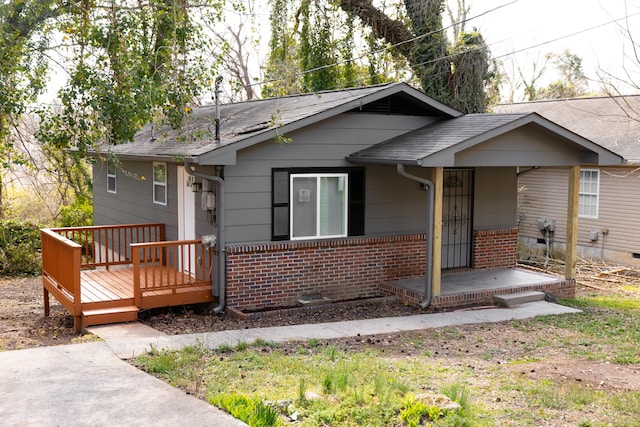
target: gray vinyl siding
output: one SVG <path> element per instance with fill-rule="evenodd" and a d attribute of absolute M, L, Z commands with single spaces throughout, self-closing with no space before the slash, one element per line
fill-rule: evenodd
<path fill-rule="evenodd" d="M 117 170 L 117 193 L 107 193 L 106 188 L 106 163 L 97 161 L 93 169 L 94 225 L 103 225 L 126 224 L 160 222 L 165 224 L 165 231 L 167 239 L 177 239 L 177 211 L 176 164 L 167 163 L 167 206 L 153 203 L 153 162 L 122 162 L 122 168 Z"/>
<path fill-rule="evenodd" d="M 227 212 L 227 241 L 231 244 L 266 242 L 271 240 L 271 173 L 273 168 L 310 167 L 349 167 L 360 166 L 345 161 L 346 156 L 361 149 L 429 123 L 434 118 L 365 114 L 344 114 L 321 123 L 284 136 L 293 140 L 288 144 L 279 144 L 275 142 L 262 143 L 238 152 L 236 165 L 224 167 L 224 171 L 227 193 L 226 204 Z M 366 166 L 365 231 L 366 235 L 379 234 L 425 232 L 426 193 L 420 189 L 418 184 L 397 175 L 395 166 Z"/>
<path fill-rule="evenodd" d="M 600 168 L 599 210 L 597 219 L 578 218 L 578 244 L 587 254 L 598 255 L 602 253 L 603 243 L 601 231 L 607 229 L 609 233 L 604 240 L 604 250 L 618 252 L 629 258 L 632 253 L 640 253 L 640 196 L 640 172 L 634 167 Z M 537 218 L 555 219 L 557 223 L 555 238 L 558 242 L 566 242 L 566 215 L 568 179 L 567 168 L 559 169 L 540 169 L 524 175 L 520 179 L 520 186 L 525 188 L 519 193 L 520 235 L 524 237 L 543 238 L 537 228 Z M 588 238 L 591 230 L 599 232 L 598 240 L 593 242 Z"/>
<path fill-rule="evenodd" d="M 515 167 L 503 167 L 499 168 L 475 168 L 474 216 L 473 221 L 474 229 L 485 229 L 512 228 L 517 226 L 517 176 Z"/>
<path fill-rule="evenodd" d="M 538 219 L 556 220 L 555 240 L 564 242 L 566 238 L 566 227 L 568 180 L 568 168 L 542 168 L 524 173 L 519 177 L 519 195 L 518 199 L 519 225 L 519 232 L 521 237 L 544 238 L 538 227 Z"/>
<path fill-rule="evenodd" d="M 460 152 L 456 154 L 455 164 L 461 167 L 468 166 L 492 166 L 533 165 L 562 166 L 583 163 L 586 155 L 584 150 L 576 150 L 575 146 L 568 144 L 561 138 L 536 125 L 528 125 L 504 134 Z"/>

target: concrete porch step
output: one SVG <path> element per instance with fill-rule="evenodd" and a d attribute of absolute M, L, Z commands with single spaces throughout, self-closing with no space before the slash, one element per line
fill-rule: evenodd
<path fill-rule="evenodd" d="M 506 294 L 498 294 L 494 295 L 494 299 L 497 303 L 502 304 L 506 306 L 512 306 L 529 302 L 536 301 L 543 301 L 545 298 L 545 293 L 538 291 L 525 291 L 521 292 Z"/>

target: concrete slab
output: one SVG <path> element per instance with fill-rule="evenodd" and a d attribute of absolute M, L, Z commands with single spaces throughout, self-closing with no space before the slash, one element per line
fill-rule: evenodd
<path fill-rule="evenodd" d="M 102 342 L 0 352 L 0 423 L 4 426 L 57 426 L 90 427 L 125 425 L 156 426 L 197 425 L 241 427 L 246 425 L 222 411 L 151 376 L 122 361 Z"/>
<path fill-rule="evenodd" d="M 513 306 L 529 302 L 536 301 L 543 301 L 545 298 L 545 293 L 543 292 L 529 290 L 531 291 L 526 291 L 507 294 L 494 295 L 493 298 L 498 302 L 503 304 L 507 306 Z"/>
<path fill-rule="evenodd" d="M 316 339 L 332 339 L 368 335 L 392 333 L 467 324 L 487 323 L 529 318 L 542 315 L 577 313 L 581 310 L 543 301 L 538 301 L 521 304 L 515 307 L 494 308 L 425 314 L 402 317 L 381 318 L 316 324 L 271 327 L 171 336 L 161 334 L 144 338 L 108 340 L 107 344 L 119 357 L 129 358 L 149 350 L 152 346 L 156 349 L 177 349 L 189 345 L 203 345 L 208 348 L 214 349 L 223 345 L 234 346 L 242 342 L 251 343 L 257 339 L 276 342 Z"/>

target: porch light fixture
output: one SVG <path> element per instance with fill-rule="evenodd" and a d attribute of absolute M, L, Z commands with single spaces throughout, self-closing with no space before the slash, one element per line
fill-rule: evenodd
<path fill-rule="evenodd" d="M 198 182 L 195 181 L 195 177 L 191 176 L 190 175 L 187 182 L 187 186 L 190 186 L 192 192 L 196 193 L 200 191 L 202 187 L 202 184 Z"/>

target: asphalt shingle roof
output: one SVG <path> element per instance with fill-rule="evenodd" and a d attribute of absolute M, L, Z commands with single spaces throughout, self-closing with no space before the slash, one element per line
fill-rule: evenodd
<path fill-rule="evenodd" d="M 289 96 L 221 105 L 220 136 L 220 144 L 214 142 L 215 126 L 215 109 L 214 105 L 196 108 L 190 113 L 181 129 L 172 129 L 168 126 L 146 125 L 135 135 L 134 142 L 123 144 L 100 147 L 101 151 L 109 151 L 118 155 L 141 157 L 196 157 L 239 142 L 259 142 L 273 137 L 276 127 L 284 133 L 333 115 L 363 106 L 385 97 L 398 97 L 402 100 L 395 103 L 400 108 L 412 108 L 415 114 L 429 114 L 455 117 L 461 113 L 432 99 L 403 82 L 380 85 Z"/>

